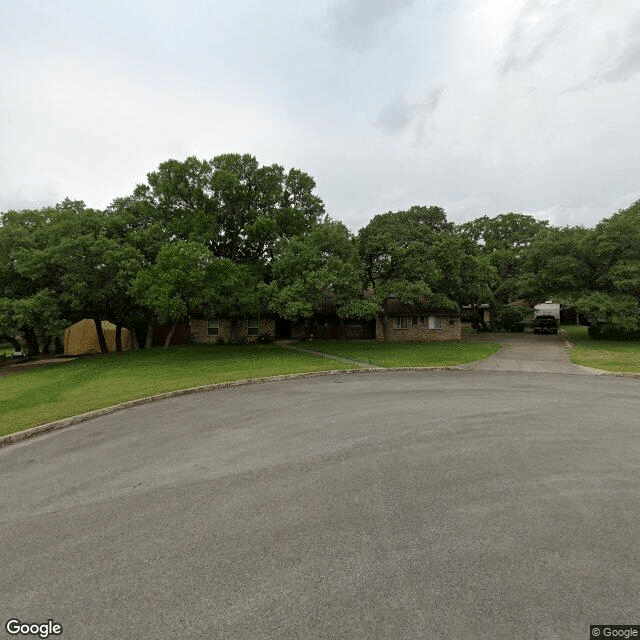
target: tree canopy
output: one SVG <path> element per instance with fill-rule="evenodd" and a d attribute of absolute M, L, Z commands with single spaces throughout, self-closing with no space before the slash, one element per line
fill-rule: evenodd
<path fill-rule="evenodd" d="M 538 235 L 527 251 L 524 273 L 521 278 L 521 286 L 532 296 L 553 296 L 567 303 L 578 311 L 593 324 L 598 326 L 598 335 L 622 338 L 640 336 L 640 201 L 603 220 L 593 229 L 578 227 L 551 228 Z"/>
<path fill-rule="evenodd" d="M 338 315 L 350 317 L 368 317 L 366 304 L 361 304 L 364 285 L 363 272 L 354 238 L 343 223 L 326 219 L 307 233 L 281 243 L 277 257 L 272 264 L 272 280 L 264 289 L 270 310 L 288 320 L 311 317 L 315 310 L 328 295 L 332 295 L 332 301 L 336 307 Z"/>
<path fill-rule="evenodd" d="M 250 155 L 226 154 L 207 160 L 200 160 L 191 156 L 184 161 L 168 160 L 147 175 L 147 184 L 137 186 L 130 204 L 144 205 L 143 209 L 163 230 L 166 238 L 205 243 L 214 256 L 245 264 L 264 264 L 273 259 L 274 248 L 278 241 L 308 232 L 324 216 L 324 203 L 314 192 L 315 182 L 308 174 L 296 169 L 286 171 L 279 165 L 260 166 L 256 158 Z"/>
<path fill-rule="evenodd" d="M 210 315 L 255 316 L 266 310 L 288 320 L 310 317 L 328 296 L 342 318 L 381 318 L 386 331 L 390 300 L 450 310 L 489 303 L 494 313 L 521 296 L 534 302 L 553 297 L 572 306 L 608 335 L 618 337 L 640 335 L 640 201 L 602 221 L 593 228 L 552 226 L 527 214 L 507 213 L 490 218 L 486 215 L 460 225 L 448 221 L 445 211 L 439 206 L 417 206 L 375 215 L 356 235 L 327 215 L 312 178 L 301 170 L 274 165 L 261 166 L 253 155 L 224 154 L 205 161 L 192 157 L 162 162 L 132 193 L 115 199 L 104 212 L 87 207 L 83 202 L 67 199 L 57 205 L 36 210 L 8 211 L 0 214 L 0 338 L 18 346 L 21 339 L 32 355 L 60 340 L 62 328 L 84 317 L 94 318 L 103 351 L 106 347 L 100 324 L 106 318 L 118 327 L 128 327 L 137 346 L 135 326 L 148 325 L 146 345 L 150 346 L 150 329 L 157 320 L 174 326 L 196 308 Z"/>
<path fill-rule="evenodd" d="M 538 220 L 532 216 L 511 212 L 490 218 L 485 215 L 460 226 L 461 233 L 474 242 L 484 263 L 482 272 L 489 278 L 485 281 L 488 288 L 488 294 L 483 302 L 490 304 L 492 328 L 496 327 L 497 321 L 496 312 L 511 302 L 521 297 L 522 293 L 519 279 L 523 273 L 523 263 L 527 249 L 537 235 L 548 226 L 548 222 Z"/>

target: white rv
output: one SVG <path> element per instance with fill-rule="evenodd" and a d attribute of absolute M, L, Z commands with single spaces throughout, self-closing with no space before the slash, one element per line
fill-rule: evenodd
<path fill-rule="evenodd" d="M 555 303 L 551 301 L 546 301 L 543 303 L 541 303 L 534 306 L 534 318 L 542 315 L 551 316 L 555 317 L 558 322 L 560 321 L 560 303 Z"/>

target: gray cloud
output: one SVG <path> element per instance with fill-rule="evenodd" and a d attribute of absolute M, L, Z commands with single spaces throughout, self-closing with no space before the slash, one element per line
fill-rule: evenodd
<path fill-rule="evenodd" d="M 497 64 L 499 75 L 526 71 L 542 60 L 551 61 L 552 57 L 572 63 L 575 83 L 570 90 L 591 88 L 603 83 L 625 81 L 640 70 L 640 8 L 629 7 L 626 3 L 616 2 L 604 5 L 597 0 L 529 0 L 514 23 L 503 53 Z"/>
<path fill-rule="evenodd" d="M 384 106 L 375 122 L 376 127 L 387 133 L 392 134 L 400 133 L 412 127 L 416 127 L 416 133 L 422 138 L 428 117 L 434 113 L 440 102 L 445 88 L 441 86 L 430 91 L 426 98 L 420 101 L 410 102 L 401 96 Z"/>
<path fill-rule="evenodd" d="M 324 18 L 323 27 L 328 36 L 342 47 L 363 51 L 374 46 L 384 39 L 394 22 L 398 19 L 414 4 L 414 0 L 395 0 L 391 2 L 387 0 L 340 0 L 329 7 Z"/>
<path fill-rule="evenodd" d="M 178 9 L 165 2 L 113 0 L 104 11 L 87 9 L 84 0 L 57 0 L 55 4 L 20 0 L 0 0 L 0 209 L 42 206 L 68 196 L 98 208 L 127 193 L 163 160 L 194 155 L 206 159 L 225 152 L 253 153 L 261 163 L 297 167 L 313 175 L 330 214 L 358 230 L 376 213 L 407 208 L 414 204 L 441 204 L 455 221 L 510 211 L 545 212 L 555 220 L 593 224 L 638 193 L 640 130 L 634 108 L 640 88 L 640 4 L 622 0 L 517 0 L 507 8 L 504 0 L 399 0 L 323 0 L 318 4 L 287 0 L 211 3 L 206 0 L 185 0 Z M 587 79 L 593 83 L 578 93 L 566 89 Z"/>
<path fill-rule="evenodd" d="M 503 75 L 528 68 L 544 55 L 559 38 L 571 17 L 572 3 L 566 3 L 562 0 L 530 0 L 523 9 L 512 30 L 502 58 L 498 63 L 498 72 Z"/>
<path fill-rule="evenodd" d="M 617 41 L 612 38 L 612 45 L 619 49 L 617 52 L 611 52 L 609 68 L 601 75 L 602 81 L 611 82 L 625 81 L 640 70 L 640 9 L 633 19 L 628 21 L 618 35 Z"/>

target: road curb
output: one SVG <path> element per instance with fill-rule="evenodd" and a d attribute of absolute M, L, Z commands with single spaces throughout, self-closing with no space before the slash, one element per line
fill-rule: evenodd
<path fill-rule="evenodd" d="M 261 378 L 246 379 L 188 388 L 164 393 L 133 400 L 36 426 L 22 431 L 0 437 L 0 448 L 28 439 L 54 431 L 60 430 L 73 425 L 129 408 L 152 402 L 179 396 L 212 391 L 234 387 L 305 378 L 343 374 L 348 375 L 362 373 L 404 371 L 423 371 L 447 369 L 454 370 L 455 366 L 441 367 L 370 368 L 332 370 L 281 375 Z"/>
<path fill-rule="evenodd" d="M 33 427 L 19 432 L 0 437 L 0 448 L 55 431 L 99 417 L 129 408 L 174 397 L 219 390 L 234 387 L 306 378 L 336 375 L 351 375 L 364 373 L 411 372 L 442 370 L 455 371 L 465 371 L 464 364 L 458 365 L 436 366 L 426 367 L 378 367 L 334 370 L 281 375 L 259 378 L 246 379 L 188 388 L 164 393 L 133 400 Z M 640 374 L 612 372 L 604 370 L 593 369 L 605 375 L 629 378 L 640 378 Z"/>

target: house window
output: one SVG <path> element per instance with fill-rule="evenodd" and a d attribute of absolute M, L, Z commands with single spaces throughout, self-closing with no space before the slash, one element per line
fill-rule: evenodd
<path fill-rule="evenodd" d="M 207 329 L 208 335 L 219 335 L 219 318 L 209 318 L 207 321 Z"/>
<path fill-rule="evenodd" d="M 361 337 L 362 333 L 362 326 L 359 324 L 355 325 L 355 324 L 349 326 L 349 336 L 352 337 Z"/>
<path fill-rule="evenodd" d="M 257 336 L 259 332 L 259 318 L 248 318 L 247 323 L 247 332 L 248 336 Z"/>
<path fill-rule="evenodd" d="M 424 323 L 424 316 L 413 316 L 412 319 L 412 324 L 415 325 L 423 325 Z"/>
<path fill-rule="evenodd" d="M 442 317 L 440 316 L 429 316 L 429 329 L 442 329 Z"/>
<path fill-rule="evenodd" d="M 404 316 L 395 316 L 394 319 L 394 328 L 397 329 L 407 329 L 408 327 L 408 317 Z"/>

